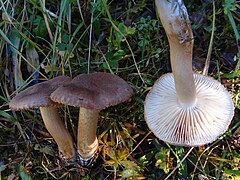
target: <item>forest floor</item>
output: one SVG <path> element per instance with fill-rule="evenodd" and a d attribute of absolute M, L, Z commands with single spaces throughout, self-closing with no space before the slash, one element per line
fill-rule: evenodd
<path fill-rule="evenodd" d="M 92 1 L 66 0 L 39 1 L 33 0 L 18 0 L 4 1 L 0 0 L 0 10 L 1 14 L 0 29 L 0 79 L 1 83 L 0 104 L 0 179 L 78 179 L 81 175 L 81 179 L 178 179 L 225 179 L 240 180 L 240 121 L 239 112 L 240 38 L 240 3 L 236 0 L 215 1 L 209 0 L 184 1 L 186 5 L 192 25 L 194 37 L 193 68 L 195 72 L 202 73 L 208 52 L 211 54 L 209 71 L 208 75 L 220 81 L 231 94 L 235 108 L 235 115 L 226 133 L 211 144 L 195 148 L 174 146 L 157 139 L 149 129 L 144 118 L 144 101 L 147 94 L 157 79 L 163 74 L 171 72 L 169 57 L 169 46 L 165 32 L 156 13 L 154 1 L 147 0 L 113 1 L 100 0 Z M 98 71 L 116 74 L 128 82 L 134 91 L 134 96 L 126 102 L 101 111 L 97 131 L 99 143 L 98 156 L 95 164 L 88 173 L 81 173 L 77 167 L 64 166 L 59 157 L 57 146 L 45 128 L 38 110 L 20 111 L 12 111 L 8 106 L 9 101 L 19 92 L 29 86 L 60 75 L 67 75 L 71 77 L 90 72 L 100 72 Z M 78 108 L 66 106 L 60 110 L 65 123 L 75 140 L 76 136 L 78 113 Z M 212 51 L 208 49 L 213 34 Z"/>

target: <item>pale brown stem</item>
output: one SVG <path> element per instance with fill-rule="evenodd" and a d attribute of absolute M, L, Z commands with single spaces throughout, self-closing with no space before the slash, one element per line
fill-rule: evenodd
<path fill-rule="evenodd" d="M 190 50 L 191 49 L 189 46 L 189 51 L 185 50 L 181 45 L 173 43 L 170 43 L 170 58 L 172 70 L 174 77 L 176 92 L 179 101 L 183 106 L 183 104 L 188 105 L 190 106 L 194 104 L 196 100 L 196 90 L 194 82 L 193 74 L 192 69 L 192 54 Z"/>
<path fill-rule="evenodd" d="M 70 134 L 67 130 L 64 124 L 59 115 L 58 110 L 57 108 L 53 107 L 40 107 L 40 111 L 42 116 L 42 118 L 47 129 L 57 144 L 60 152 L 63 154 L 64 158 L 69 159 L 74 159 L 76 154 L 75 153 L 74 145 L 73 140 Z"/>
<path fill-rule="evenodd" d="M 98 142 L 96 134 L 98 119 L 99 115 L 99 111 L 87 109 L 81 107 L 79 113 L 78 131 L 77 144 L 78 153 L 80 154 L 81 158 L 86 159 L 90 158 L 91 157 L 96 153 L 98 146 Z"/>
<path fill-rule="evenodd" d="M 171 65 L 174 77 L 176 91 L 178 99 L 180 104 L 185 106 L 189 106 L 194 104 L 196 100 L 196 90 L 194 82 L 193 74 L 192 69 L 192 60 L 193 40 L 193 36 L 191 27 L 186 7 L 184 5 L 182 0 L 155 0 L 158 13 L 164 28 L 167 35 L 170 46 L 170 55 Z"/>

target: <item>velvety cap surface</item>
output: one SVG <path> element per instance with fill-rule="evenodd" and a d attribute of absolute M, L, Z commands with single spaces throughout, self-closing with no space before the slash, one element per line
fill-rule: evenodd
<path fill-rule="evenodd" d="M 26 89 L 18 94 L 10 101 L 9 106 L 12 109 L 17 110 L 33 108 L 41 107 L 54 106 L 59 106 L 60 104 L 53 102 L 50 98 L 50 94 L 59 87 L 71 81 L 71 78 L 66 76 L 59 76 L 47 81 L 34 85 Z"/>
<path fill-rule="evenodd" d="M 115 105 L 127 100 L 133 93 L 132 88 L 124 80 L 117 76 L 109 73 L 97 72 L 98 73 L 86 74 L 82 74 L 75 77 L 70 83 L 58 88 L 58 89 L 51 94 L 51 99 L 56 102 L 77 107 L 82 107 L 90 109 L 101 110 L 110 106 Z"/>
<path fill-rule="evenodd" d="M 190 107 L 183 107 L 179 104 L 176 93 L 173 74 L 169 73 L 169 74 L 164 75 L 158 79 L 151 90 L 146 97 L 144 109 L 145 111 L 145 119 L 149 127 L 155 135 L 157 137 L 162 140 L 174 145 L 185 146 L 200 146 L 212 142 L 225 132 L 230 124 L 234 114 L 234 106 L 230 95 L 220 83 L 212 78 L 198 74 L 194 74 L 194 80 L 196 87 L 196 104 Z"/>

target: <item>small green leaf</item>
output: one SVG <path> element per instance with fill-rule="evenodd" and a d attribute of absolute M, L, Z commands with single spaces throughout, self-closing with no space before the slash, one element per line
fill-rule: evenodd
<path fill-rule="evenodd" d="M 66 44 L 62 43 L 59 43 L 58 46 L 57 46 L 59 51 L 66 51 L 67 47 Z"/>
<path fill-rule="evenodd" d="M 67 44 L 69 41 L 69 36 L 66 34 L 65 33 L 62 37 L 62 43 L 63 43 Z"/>
<path fill-rule="evenodd" d="M 138 167 L 136 163 L 133 161 L 128 160 L 125 160 L 121 161 L 122 165 L 127 168 L 130 169 L 136 169 Z M 125 153 L 124 156 L 125 158 Z"/>
<path fill-rule="evenodd" d="M 133 100 L 141 104 L 144 104 L 144 100 L 137 96 L 133 96 L 133 98 L 132 96 Z"/>
<path fill-rule="evenodd" d="M 170 170 L 168 162 L 168 160 L 170 157 L 170 150 L 168 149 L 161 148 L 161 150 L 157 153 L 155 155 L 155 159 L 157 160 L 155 166 L 159 168 L 160 169 L 161 169 L 167 174 Z"/>
<path fill-rule="evenodd" d="M 42 17 L 38 15 L 37 16 L 33 15 L 31 17 L 33 24 L 34 29 L 33 31 L 36 35 L 37 36 L 44 37 L 48 34 L 45 22 L 43 18 L 44 17 Z M 51 26 L 51 23 L 50 24 Z"/>
<path fill-rule="evenodd" d="M 224 173 L 229 174 L 240 176 L 240 170 L 236 170 L 226 169 L 225 168 Z"/>
<path fill-rule="evenodd" d="M 233 153 L 234 157 L 239 158 L 240 158 L 240 153 L 234 152 Z"/>
<path fill-rule="evenodd" d="M 149 41 L 146 39 L 141 39 L 138 43 L 138 44 L 140 47 L 144 47 L 149 44 Z"/>
<path fill-rule="evenodd" d="M 238 70 L 237 73 L 232 72 L 234 73 L 224 73 L 224 76 L 229 79 L 233 79 L 235 77 L 240 75 L 240 70 Z"/>
<path fill-rule="evenodd" d="M 6 118 L 12 120 L 10 121 L 16 122 L 17 120 L 12 116 L 6 112 L 1 110 L 0 111 L 0 115 Z"/>
<path fill-rule="evenodd" d="M 136 29 L 132 27 L 129 27 L 127 30 L 127 34 L 132 35 L 135 33 Z"/>
<path fill-rule="evenodd" d="M 49 155 L 54 156 L 55 156 L 55 152 L 49 147 L 48 146 L 42 147 L 41 148 L 39 144 L 37 144 L 34 146 L 34 150 L 36 150 Z"/>
<path fill-rule="evenodd" d="M 223 5 L 224 7 L 224 14 L 228 15 L 226 14 L 230 13 L 230 11 L 235 11 L 236 10 L 235 1 L 236 0 L 225 0 Z"/>
<path fill-rule="evenodd" d="M 73 47 L 73 44 L 71 43 L 69 44 L 67 44 L 67 50 L 68 52 L 72 51 Z"/>
<path fill-rule="evenodd" d="M 127 34 L 126 33 L 127 28 L 123 23 L 119 23 L 118 28 L 123 35 Z"/>
<path fill-rule="evenodd" d="M 184 154 L 185 154 L 184 152 L 184 148 L 179 146 L 176 146 L 175 148 L 176 152 L 177 156 L 178 154 L 177 163 L 180 163 L 182 164 L 180 164 L 178 172 L 179 176 L 187 177 L 188 176 L 187 165 L 186 161 L 184 160 L 182 163 L 181 162 L 182 159 Z"/>
<path fill-rule="evenodd" d="M 112 61 L 110 65 L 112 68 L 113 69 L 117 69 L 119 65 L 118 62 L 119 61 Z"/>
<path fill-rule="evenodd" d="M 4 171 L 7 167 L 7 165 L 1 165 L 0 168 L 0 172 Z"/>
<path fill-rule="evenodd" d="M 126 53 L 122 50 L 118 50 L 118 51 L 114 53 L 112 59 L 113 57 L 113 59 L 118 61 L 118 60 L 122 59 L 125 54 Z"/>
<path fill-rule="evenodd" d="M 24 171 L 24 167 L 25 166 L 21 165 L 19 167 L 19 174 L 22 180 L 31 180 L 31 177 Z"/>
<path fill-rule="evenodd" d="M 47 66 L 42 66 L 42 68 L 46 71 L 44 72 L 48 73 L 52 71 L 61 71 L 61 68 L 59 66 L 51 65 L 45 65 Z"/>

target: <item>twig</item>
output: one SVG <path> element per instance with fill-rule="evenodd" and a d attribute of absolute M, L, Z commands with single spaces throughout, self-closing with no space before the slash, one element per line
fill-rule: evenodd
<path fill-rule="evenodd" d="M 45 165 L 43 162 L 41 163 L 43 167 L 54 179 L 58 179 Z"/>
<path fill-rule="evenodd" d="M 141 140 L 132 150 L 130 153 L 129 151 L 129 154 L 125 157 L 128 158 L 140 145 L 152 132 L 153 131 L 149 131 Z"/>
<path fill-rule="evenodd" d="M 52 44 L 54 43 L 53 36 L 49 25 L 47 15 L 46 17 L 47 12 L 46 14 L 45 0 L 42 0 L 42 1 L 41 5 L 44 13 L 43 14 L 44 19 L 46 26 L 49 36 L 50 40 L 51 40 Z"/>
<path fill-rule="evenodd" d="M 168 180 L 173 173 L 180 167 L 182 163 L 188 156 L 194 148 L 195 147 L 192 147 L 183 158 L 177 165 L 173 170 L 164 180 Z"/>
<path fill-rule="evenodd" d="M 91 17 L 91 21 L 89 33 L 89 42 L 88 57 L 88 68 L 87 71 L 89 75 L 90 72 L 90 66 L 91 52 L 92 39 L 92 35 L 93 21 L 93 17 L 94 13 L 92 11 Z M 95 2 L 97 0 L 94 0 L 94 4 Z"/>
<path fill-rule="evenodd" d="M 101 49 L 98 45 L 96 45 L 98 48 L 107 66 L 111 74 L 113 74 L 113 72 L 106 58 Z"/>
<path fill-rule="evenodd" d="M 78 7 L 80 15 L 80 16 L 85 27 L 86 27 L 86 26 L 83 16 L 81 8 L 81 5 L 79 0 L 77 0 Z"/>
<path fill-rule="evenodd" d="M 209 68 L 211 55 L 213 42 L 214 33 L 215 25 L 215 1 L 213 0 L 213 17 L 212 28 L 210 42 L 208 50 L 207 57 L 205 62 L 205 66 L 203 70 L 203 75 L 207 76 Z"/>
<path fill-rule="evenodd" d="M 72 23 L 72 18 L 71 13 L 72 15 L 71 8 L 72 10 L 71 5 L 71 3 L 69 3 L 68 8 L 68 14 L 67 19 L 68 17 L 68 26 L 69 34 L 71 34 L 71 30 L 72 32 L 71 28 L 72 29 L 71 27 Z"/>

